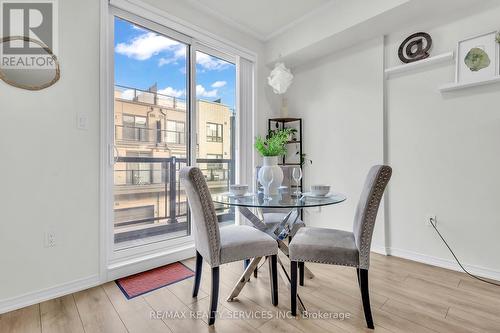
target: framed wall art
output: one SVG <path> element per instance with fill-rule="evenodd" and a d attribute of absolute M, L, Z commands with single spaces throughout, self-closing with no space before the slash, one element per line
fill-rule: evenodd
<path fill-rule="evenodd" d="M 458 42 L 457 48 L 456 83 L 460 84 L 478 82 L 492 79 L 499 76 L 500 72 L 499 68 L 500 46 L 496 39 L 498 31 L 493 31 L 487 33 L 465 39 Z"/>

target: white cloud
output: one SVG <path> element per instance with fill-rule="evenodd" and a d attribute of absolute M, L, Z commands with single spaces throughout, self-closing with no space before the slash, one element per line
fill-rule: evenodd
<path fill-rule="evenodd" d="M 166 87 L 166 88 L 158 90 L 158 94 L 174 97 L 181 97 L 185 95 L 185 90 L 177 90 L 171 87 Z"/>
<path fill-rule="evenodd" d="M 147 30 L 140 26 L 139 26 L 132 24 L 132 28 L 135 30 L 145 32 L 147 32 Z"/>
<path fill-rule="evenodd" d="M 201 52 L 197 52 L 196 57 L 196 63 L 205 69 L 210 70 L 221 70 L 225 68 L 229 65 L 229 63 L 223 60 L 213 57 Z"/>
<path fill-rule="evenodd" d="M 157 34 L 153 32 L 146 32 L 126 42 L 118 43 L 115 48 L 115 51 L 119 54 L 125 55 L 130 58 L 138 60 L 147 60 L 154 56 L 167 51 L 170 54 L 159 59 L 158 64 L 160 67 L 168 64 L 175 63 L 179 60 L 186 58 L 186 46 L 178 42 L 163 36 Z M 223 70 L 231 64 L 225 61 L 201 52 L 197 52 L 196 63 L 205 70 Z M 133 26 L 133 28 L 140 31 L 143 28 L 138 26 Z"/>
<path fill-rule="evenodd" d="M 177 61 L 181 59 L 185 59 L 186 55 L 186 46 L 182 44 L 179 44 L 173 47 L 173 55 L 170 57 L 163 57 L 159 59 L 158 64 L 159 67 L 172 63 L 176 63 Z"/>
<path fill-rule="evenodd" d="M 121 92 L 121 98 L 127 100 L 132 100 L 135 96 L 135 91 L 132 89 L 127 89 Z"/>
<path fill-rule="evenodd" d="M 181 44 L 179 44 L 174 53 L 175 58 L 177 59 L 181 58 L 185 58 L 186 56 L 186 51 L 187 47 L 185 45 Z"/>
<path fill-rule="evenodd" d="M 158 66 L 161 67 L 161 66 L 169 64 L 173 62 L 171 58 L 160 58 L 158 62 Z"/>
<path fill-rule="evenodd" d="M 223 87 L 228 83 L 225 81 L 216 81 L 210 86 L 213 88 L 219 88 Z"/>
<path fill-rule="evenodd" d="M 137 60 L 146 60 L 162 52 L 174 49 L 179 43 L 175 41 L 165 37 L 152 32 L 149 32 L 133 38 L 129 43 L 120 43 L 116 45 L 115 50 L 118 53 Z"/>
<path fill-rule="evenodd" d="M 196 88 L 196 95 L 199 97 L 212 98 L 217 97 L 218 91 L 217 89 L 210 90 L 206 90 L 202 85 L 197 85 Z"/>

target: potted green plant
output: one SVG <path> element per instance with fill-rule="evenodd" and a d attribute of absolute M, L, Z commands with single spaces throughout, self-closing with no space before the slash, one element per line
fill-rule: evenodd
<path fill-rule="evenodd" d="M 290 134 L 292 133 L 292 129 L 284 129 L 280 130 L 274 130 L 270 131 L 266 138 L 257 137 L 255 143 L 255 147 L 263 158 L 263 166 L 259 169 L 258 178 L 259 182 L 264 188 L 264 195 L 266 196 L 278 194 L 278 190 L 282 183 L 283 179 L 283 173 L 281 169 L 278 165 L 278 157 L 283 156 L 287 153 L 286 144 L 289 140 Z"/>

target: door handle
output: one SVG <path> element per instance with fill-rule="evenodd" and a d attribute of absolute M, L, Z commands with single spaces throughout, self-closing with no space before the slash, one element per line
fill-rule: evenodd
<path fill-rule="evenodd" d="M 118 162 L 119 154 L 119 152 L 115 144 L 110 144 L 108 149 L 109 153 L 109 163 L 111 166 L 115 166 L 113 165 Z"/>

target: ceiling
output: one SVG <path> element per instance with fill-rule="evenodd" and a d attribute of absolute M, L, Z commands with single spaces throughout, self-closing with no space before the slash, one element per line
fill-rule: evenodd
<path fill-rule="evenodd" d="M 320 10 L 334 2 L 336 0 L 256 0 L 246 1 L 224 0 L 189 0 L 191 4 L 233 26 L 257 38 L 262 41 L 266 41 L 306 18 L 313 13 Z"/>

